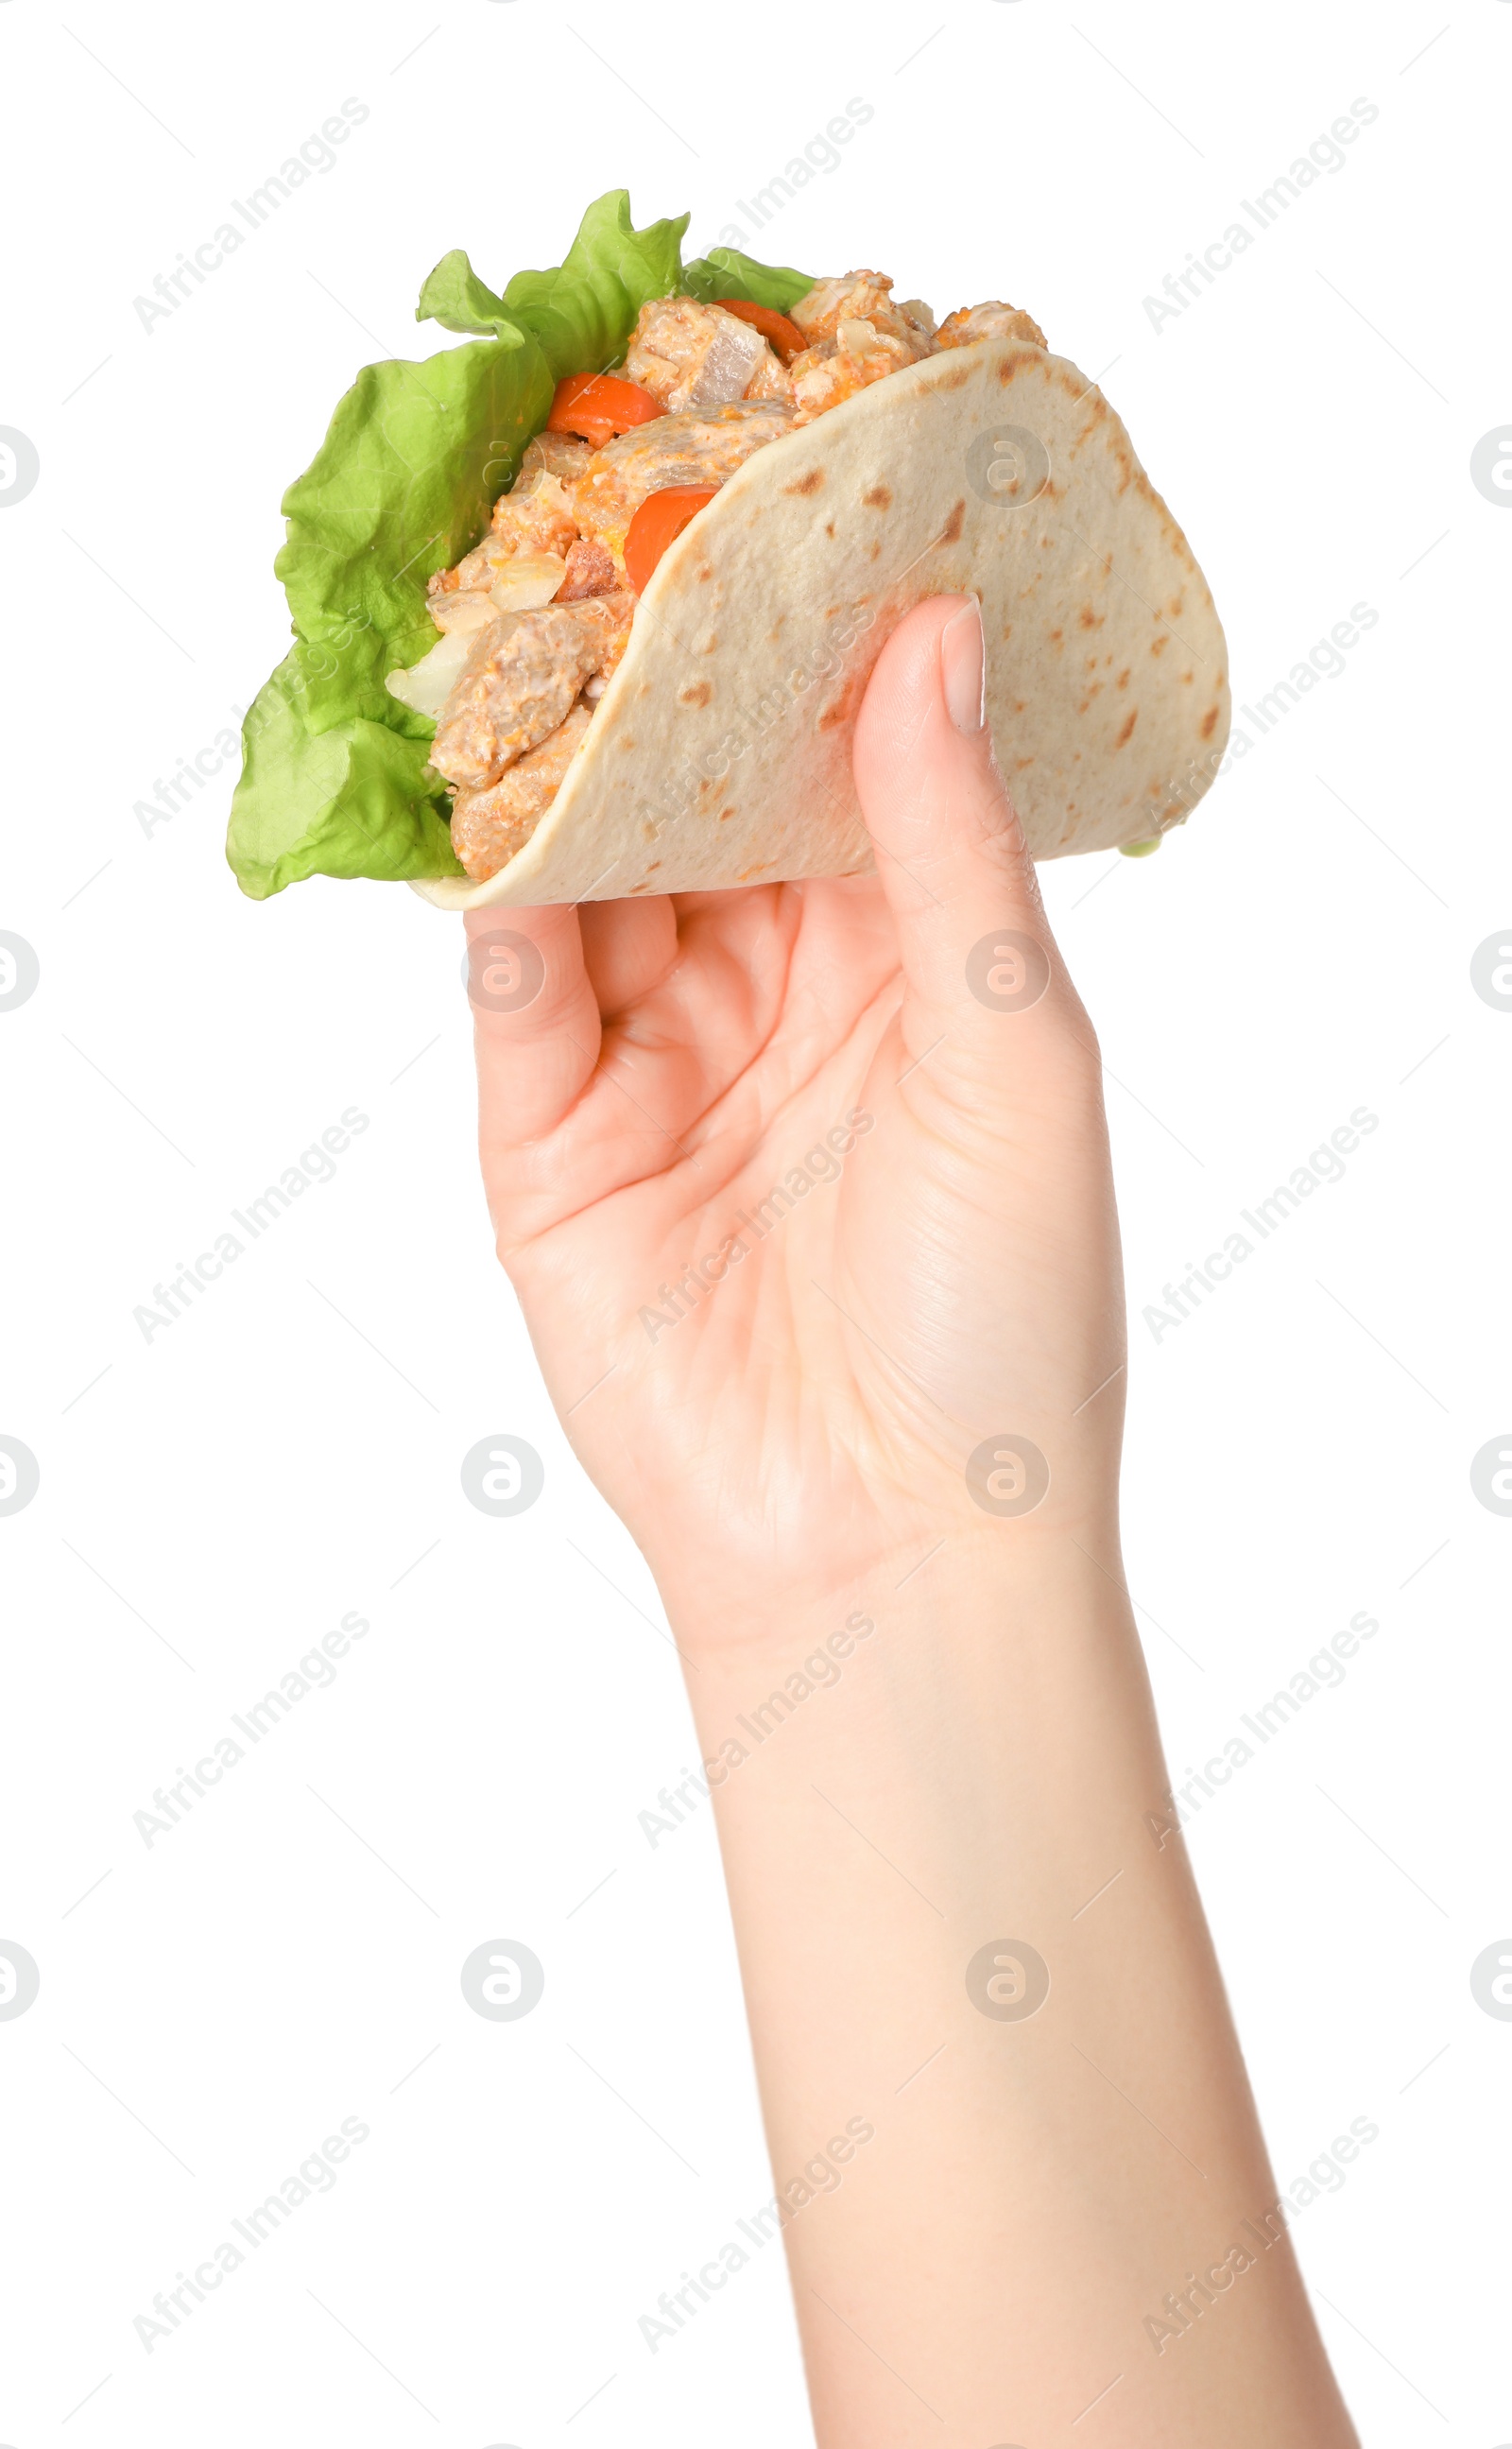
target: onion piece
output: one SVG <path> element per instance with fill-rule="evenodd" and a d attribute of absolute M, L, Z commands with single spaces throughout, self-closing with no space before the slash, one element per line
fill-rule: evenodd
<path fill-rule="evenodd" d="M 874 325 L 867 318 L 843 318 L 836 327 L 836 345 L 841 352 L 850 355 L 865 355 L 876 347 L 877 337 Z"/>
<path fill-rule="evenodd" d="M 551 603 L 566 575 L 566 559 L 551 554 L 518 554 L 500 565 L 489 592 L 495 614 L 538 608 Z"/>
<path fill-rule="evenodd" d="M 454 629 L 442 636 L 433 647 L 412 666 L 389 673 L 385 685 L 390 694 L 411 710 L 434 720 L 438 719 L 478 638 L 475 630 Z"/>
<path fill-rule="evenodd" d="M 459 589 L 439 592 L 429 599 L 428 607 L 438 629 L 445 633 L 475 631 L 487 626 L 498 617 L 498 611 L 487 590 Z"/>

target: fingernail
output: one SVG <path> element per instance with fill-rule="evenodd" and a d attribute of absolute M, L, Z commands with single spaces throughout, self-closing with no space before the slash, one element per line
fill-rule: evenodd
<path fill-rule="evenodd" d="M 980 733 L 985 723 L 985 646 L 980 603 L 974 596 L 952 616 L 941 632 L 940 645 L 944 691 L 949 717 L 959 732 L 971 737 Z"/>

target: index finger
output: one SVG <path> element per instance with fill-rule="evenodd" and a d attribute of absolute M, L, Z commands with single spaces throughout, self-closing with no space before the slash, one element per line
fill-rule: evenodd
<path fill-rule="evenodd" d="M 463 914 L 468 941 L 468 993 L 473 1012 L 480 1090 L 480 1128 L 485 1159 L 540 1138 L 556 1128 L 581 1094 L 597 1065 L 601 1036 L 600 1008 L 587 975 L 576 905 L 553 905 L 537 908 L 474 909 Z"/>

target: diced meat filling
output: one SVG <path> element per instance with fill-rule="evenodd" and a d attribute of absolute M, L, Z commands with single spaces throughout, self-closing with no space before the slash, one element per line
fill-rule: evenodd
<path fill-rule="evenodd" d="M 526 445 L 513 491 L 518 492 L 527 489 L 539 475 L 551 474 L 567 486 L 584 472 L 593 453 L 593 446 L 580 437 L 543 431 Z"/>
<path fill-rule="evenodd" d="M 937 351 L 966 345 L 986 338 L 1022 339 L 1043 349 L 1047 345 L 1043 331 L 1027 313 L 997 301 L 991 301 L 958 310 L 947 318 L 935 336 L 934 346 Z"/>
<path fill-rule="evenodd" d="M 621 582 L 612 555 L 606 547 L 595 538 L 579 537 L 567 552 L 565 576 L 553 601 L 563 603 L 614 591 Z"/>
<path fill-rule="evenodd" d="M 865 270 L 818 282 L 791 309 L 791 317 L 812 346 L 830 339 L 843 346 L 842 323 L 867 321 L 877 335 L 902 342 L 910 350 L 910 360 L 929 353 L 934 326 L 929 311 L 920 300 L 893 301 L 890 277 Z"/>
<path fill-rule="evenodd" d="M 523 755 L 491 787 L 456 792 L 451 826 L 452 845 L 468 875 L 480 881 L 495 875 L 524 846 L 554 799 L 569 764 L 587 733 L 592 717 L 592 706 L 580 702 L 540 745 Z"/>
<path fill-rule="evenodd" d="M 519 484 L 496 502 L 491 520 L 491 535 L 515 552 L 565 554 L 577 534 L 570 498 L 558 475 L 545 472 L 530 481 L 524 491 Z"/>
<path fill-rule="evenodd" d="M 921 300 L 894 301 L 890 277 L 871 271 L 862 271 L 819 282 L 792 309 L 792 317 L 811 345 L 793 359 L 790 369 L 799 423 L 805 423 L 892 373 L 932 353 L 934 327 L 931 312 Z"/>
<path fill-rule="evenodd" d="M 760 332 L 738 317 L 683 296 L 653 300 L 641 309 L 622 372 L 663 405 L 665 415 L 617 436 L 599 451 L 576 436 L 542 432 L 526 447 L 515 486 L 496 502 L 488 533 L 454 567 L 430 580 L 430 607 L 439 631 L 479 633 L 440 717 L 430 762 L 453 786 L 452 841 L 467 874 L 480 882 L 495 875 L 522 849 L 551 802 L 588 731 L 594 707 L 626 647 L 637 598 L 623 584 L 623 542 L 636 511 L 650 492 L 676 486 L 720 487 L 756 451 L 890 374 L 941 351 L 997 337 L 1047 345 L 1031 317 L 998 300 L 958 310 L 939 327 L 923 300 L 894 301 L 889 277 L 864 269 L 816 282 L 790 312 L 808 345 L 785 367 Z M 540 608 L 499 611 L 510 598 Z"/>
<path fill-rule="evenodd" d="M 626 590 L 528 612 L 506 614 L 481 634 L 444 709 L 429 761 L 449 781 L 468 791 L 488 788 L 520 757 L 539 744 L 562 723 L 589 676 L 613 669 L 627 643 L 635 598 Z"/>
<path fill-rule="evenodd" d="M 603 445 L 573 490 L 573 505 L 581 530 L 604 544 L 622 569 L 624 538 L 634 512 L 649 492 L 675 486 L 719 487 L 757 450 L 793 427 L 794 411 L 783 401 L 735 401 L 710 410 L 683 410 L 633 428 Z"/>
<path fill-rule="evenodd" d="M 688 298 L 671 297 L 647 303 L 641 312 L 624 364 L 625 375 L 656 397 L 667 411 L 716 406 L 751 395 L 752 384 L 770 368 L 783 371 L 762 335 L 748 323 L 723 310 Z M 765 387 L 760 396 L 782 396 Z"/>
<path fill-rule="evenodd" d="M 805 423 L 890 374 L 915 362 L 928 351 L 916 351 L 907 342 L 876 331 L 871 323 L 857 320 L 841 324 L 839 341 L 826 340 L 795 356 L 790 368 L 799 423 Z"/>

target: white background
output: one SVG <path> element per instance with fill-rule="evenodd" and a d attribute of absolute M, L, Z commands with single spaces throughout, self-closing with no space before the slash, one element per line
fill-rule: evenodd
<path fill-rule="evenodd" d="M 1155 859 L 1070 861 L 1044 872 L 1051 914 L 1105 1045 L 1132 1313 L 1127 1552 L 1175 1774 L 1206 1758 L 1357 1610 L 1380 1634 L 1192 1821 L 1192 1842 L 1282 2184 L 1362 2116 L 1380 2135 L 1297 2226 L 1299 2251 L 1364 2439 L 1384 2449 L 1512 2439 L 1502 2302 L 1511 2030 L 1471 1998 L 1470 1962 L 1512 1929 L 1506 1761 L 1508 1521 L 1475 1501 L 1470 1458 L 1510 1426 L 1502 1144 L 1512 1018 L 1471 991 L 1471 953 L 1512 916 L 1499 729 L 1509 517 L 1471 485 L 1471 448 L 1512 410 L 1494 163 L 1504 146 L 1512 7 L 1494 0 L 1134 11 L 1098 0 L 726 11 L 456 0 L 215 11 L 0 0 L 8 305 L 0 420 L 35 443 L 40 480 L 3 511 L 8 832 L 0 923 L 37 950 L 38 992 L 1 1018 L 8 1255 L 0 1426 L 39 1456 L 40 1494 L 0 1525 L 5 1687 L 0 1928 L 42 1967 L 36 2005 L 0 2027 L 4 2117 L 0 2435 L 17 2449 L 126 2443 L 761 2444 L 810 2439 L 786 2285 L 774 2248 L 653 2358 L 636 2322 L 771 2191 L 708 1810 L 652 1849 L 637 1818 L 696 1754 L 650 1577 L 566 1451 L 492 1249 L 477 1179 L 459 928 L 400 888 L 313 882 L 254 906 L 222 865 L 230 766 L 149 837 L 133 807 L 228 725 L 284 649 L 278 503 L 360 363 L 447 344 L 411 310 L 431 262 L 464 243 L 489 282 L 560 259 L 590 197 L 624 183 L 641 221 L 691 204 L 696 252 L 853 96 L 875 116 L 751 247 L 816 273 L 878 264 L 936 307 L 1006 295 L 1108 391 L 1199 553 L 1229 627 L 1236 703 L 1254 702 L 1362 601 L 1377 624 L 1257 744 Z M 348 2116 L 372 2129 L 340 2175 L 148 2356 L 131 2325 Z M 132 1818 L 350 1610 L 372 1632 L 181 1824 L 146 1847 Z M 370 1118 L 335 1169 L 150 1343 L 131 1314 L 350 1106 Z M 1158 1340 L 1139 1314 L 1362 1105 L 1379 1128 L 1198 1312 Z M 338 156 L 150 334 L 132 304 L 352 95 L 370 111 Z M 1361 96 L 1379 109 L 1346 159 L 1158 333 L 1142 303 Z M 544 1959 L 545 1998 L 525 2022 L 486 2023 L 462 1999 L 463 1957 L 507 1936 Z M 503 1431 L 545 1456 L 545 1495 L 507 1522 L 465 1502 L 460 1456 Z"/>

